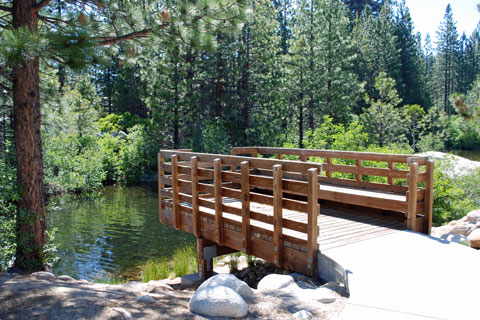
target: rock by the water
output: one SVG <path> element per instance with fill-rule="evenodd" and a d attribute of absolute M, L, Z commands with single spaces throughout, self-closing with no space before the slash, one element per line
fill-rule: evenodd
<path fill-rule="evenodd" d="M 441 240 L 442 239 L 452 242 L 465 245 L 470 246 L 471 241 L 465 236 L 463 235 L 453 233 L 449 233 L 441 236 Z"/>
<path fill-rule="evenodd" d="M 469 222 L 475 224 L 478 222 L 480 222 L 480 209 L 478 210 L 472 211 L 467 214 L 466 219 Z"/>
<path fill-rule="evenodd" d="M 140 296 L 136 299 L 138 302 L 147 303 L 151 303 L 155 302 L 155 299 L 152 297 L 148 295 L 144 295 Z"/>
<path fill-rule="evenodd" d="M 71 277 L 67 275 L 60 275 L 62 276 L 58 276 L 57 279 L 57 280 L 66 281 L 74 281 L 76 280 Z"/>
<path fill-rule="evenodd" d="M 150 280 L 147 284 L 147 292 L 167 291 L 173 291 L 173 288 L 169 285 L 160 280 Z"/>
<path fill-rule="evenodd" d="M 471 247 L 473 248 L 480 249 L 480 229 L 474 229 L 476 230 L 472 231 L 468 237 L 469 241 L 470 239 Z"/>
<path fill-rule="evenodd" d="M 450 233 L 463 235 L 464 236 L 468 236 L 470 232 L 474 229 L 474 225 L 473 225 L 469 223 L 457 223 L 459 224 L 455 224 L 451 230 Z"/>
<path fill-rule="evenodd" d="M 240 280 L 231 274 L 218 274 L 208 279 L 204 282 L 202 284 L 197 290 L 198 291 L 208 287 L 220 286 L 224 286 L 230 288 L 236 292 L 245 299 L 251 298 L 254 294 L 252 289 L 243 281 Z"/>
<path fill-rule="evenodd" d="M 43 280 L 54 280 L 56 278 L 54 274 L 50 272 L 41 271 L 39 272 L 32 273 L 32 276 L 36 278 L 36 279 Z"/>
<path fill-rule="evenodd" d="M 228 287 L 222 286 L 210 286 L 212 287 L 207 287 L 201 290 L 197 290 L 190 300 L 189 307 L 191 311 L 202 315 L 209 316 L 239 318 L 247 317 L 248 311 L 248 305 L 238 293 Z"/>
<path fill-rule="evenodd" d="M 285 288 L 295 283 L 293 276 L 287 275 L 272 274 L 265 276 L 258 284 L 257 288 L 263 291 L 270 290 L 276 290 L 280 289 Z"/>
<path fill-rule="evenodd" d="M 292 315 L 298 320 L 309 320 L 313 318 L 313 314 L 310 312 L 306 310 L 301 310 L 297 312 Z"/>
<path fill-rule="evenodd" d="M 132 319 L 132 314 L 130 312 L 123 308 L 119 307 L 114 307 L 113 310 L 121 314 L 122 316 L 125 320 L 129 320 Z"/>

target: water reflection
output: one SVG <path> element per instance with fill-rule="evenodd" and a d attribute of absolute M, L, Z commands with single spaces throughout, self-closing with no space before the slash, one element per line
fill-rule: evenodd
<path fill-rule="evenodd" d="M 172 256 L 175 249 L 194 242 L 194 237 L 184 232 L 175 230 L 162 224 L 158 220 L 158 200 L 156 191 L 145 187 L 132 187 L 123 189 L 108 187 L 100 198 L 90 199 L 83 199 L 67 196 L 57 199 L 48 213 L 48 223 L 49 229 L 56 228 L 56 241 L 59 255 L 59 259 L 53 266 L 54 274 L 66 274 L 73 277 L 91 280 L 104 277 L 108 274 L 116 273 L 125 278 L 133 278 L 138 277 L 139 266 L 145 263 L 149 258 L 168 256 Z"/>

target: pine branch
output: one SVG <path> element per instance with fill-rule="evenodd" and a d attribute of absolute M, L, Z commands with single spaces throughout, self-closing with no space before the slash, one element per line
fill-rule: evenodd
<path fill-rule="evenodd" d="M 10 12 L 12 12 L 12 8 L 10 7 L 4 6 L 0 6 L 0 10 Z"/>
<path fill-rule="evenodd" d="M 9 81 L 13 81 L 12 77 L 5 73 L 5 72 L 4 68 L 0 66 L 0 76 L 1 76 L 8 80 Z"/>
<path fill-rule="evenodd" d="M 145 29 L 145 30 L 133 32 L 128 34 L 116 37 L 110 37 L 104 38 L 107 40 L 104 40 L 98 43 L 97 46 L 105 46 L 117 43 L 122 41 L 141 38 L 145 37 L 151 34 L 153 30 L 149 29 Z M 160 30 L 161 29 L 165 28 L 170 25 L 168 24 L 170 23 L 165 23 L 159 26 Z"/>
<path fill-rule="evenodd" d="M 33 11 L 36 12 L 37 12 L 47 5 L 52 1 L 50 0 L 42 0 L 34 6 L 33 7 Z"/>
<path fill-rule="evenodd" d="M 0 84 L 0 88 L 1 88 L 5 90 L 10 93 L 14 92 L 13 91 L 12 89 L 6 86 L 1 83 Z"/>

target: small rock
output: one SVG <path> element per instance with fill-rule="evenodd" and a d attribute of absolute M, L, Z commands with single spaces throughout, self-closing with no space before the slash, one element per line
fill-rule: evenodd
<path fill-rule="evenodd" d="M 31 274 L 31 276 L 35 277 L 36 279 L 43 280 L 53 280 L 56 278 L 54 274 L 50 272 L 40 271 L 41 272 L 36 272 Z"/>
<path fill-rule="evenodd" d="M 331 288 L 335 288 L 339 286 L 339 283 L 335 282 L 336 281 L 331 281 L 329 282 L 328 282 L 323 285 L 322 286 L 322 287 Z"/>
<path fill-rule="evenodd" d="M 313 318 L 313 314 L 310 312 L 306 310 L 301 310 L 297 312 L 292 315 L 298 320 L 309 320 Z"/>
<path fill-rule="evenodd" d="M 453 233 L 462 235 L 464 236 L 468 236 L 468 235 L 473 229 L 473 225 L 472 225 L 468 223 L 460 223 L 453 226 L 453 227 L 449 233 Z"/>
<path fill-rule="evenodd" d="M 476 223 L 480 221 L 480 209 L 478 210 L 472 211 L 467 214 L 466 219 L 468 221 L 475 224 Z"/>
<path fill-rule="evenodd" d="M 173 291 L 173 288 L 167 284 L 164 283 L 164 282 L 157 280 L 152 280 L 147 283 L 147 287 L 146 291 L 149 292 L 164 291 Z"/>
<path fill-rule="evenodd" d="M 74 281 L 76 280 L 71 277 L 67 275 L 60 275 L 62 276 L 58 276 L 57 279 L 57 280 L 66 281 Z"/>
<path fill-rule="evenodd" d="M 316 288 L 316 286 L 312 284 L 305 281 L 299 280 L 297 281 L 296 282 L 300 288 L 305 289 L 312 289 Z"/>
<path fill-rule="evenodd" d="M 203 282 L 201 286 L 197 290 L 197 292 L 202 290 L 208 287 L 222 286 L 227 287 L 233 290 L 245 299 L 251 298 L 254 293 L 252 289 L 244 282 L 240 280 L 233 275 L 229 274 L 220 274 L 212 277 Z M 255 274 L 254 277 L 252 280 L 255 279 Z"/>
<path fill-rule="evenodd" d="M 294 283 L 294 278 L 289 275 L 270 274 L 270 275 L 265 276 L 258 284 L 257 288 L 262 291 L 267 290 L 276 290 L 284 288 Z"/>
<path fill-rule="evenodd" d="M 147 295 L 144 295 L 140 296 L 136 299 L 138 302 L 147 303 L 151 303 L 155 302 L 155 299 L 152 297 Z"/>
<path fill-rule="evenodd" d="M 114 307 L 113 310 L 121 314 L 124 319 L 127 320 L 131 320 L 132 318 L 132 314 L 130 312 L 123 308 L 119 307 Z"/>
<path fill-rule="evenodd" d="M 480 249 L 480 229 L 476 229 L 472 231 L 468 237 L 469 241 L 470 239 L 470 244 L 472 248 Z"/>
<path fill-rule="evenodd" d="M 236 292 L 230 288 L 225 286 L 211 286 L 198 291 L 190 298 L 189 307 L 191 311 L 202 315 L 219 317 L 242 318 L 248 314 L 248 306 L 241 296 Z"/>
<path fill-rule="evenodd" d="M 465 236 L 459 234 L 451 233 L 447 233 L 449 234 L 442 235 L 441 238 L 442 239 L 452 242 L 469 246 L 471 241 Z"/>
<path fill-rule="evenodd" d="M 200 277 L 199 277 L 198 273 L 192 273 L 194 274 L 185 275 L 181 277 L 181 284 L 184 285 L 192 285 L 197 283 L 201 281 Z"/>
<path fill-rule="evenodd" d="M 330 303 L 335 302 L 336 298 L 335 294 L 329 289 L 325 288 L 317 288 L 319 289 L 315 290 L 315 299 L 318 301 L 322 303 Z"/>

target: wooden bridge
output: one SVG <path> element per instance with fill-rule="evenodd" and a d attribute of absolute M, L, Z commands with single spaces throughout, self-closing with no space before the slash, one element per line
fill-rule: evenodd
<path fill-rule="evenodd" d="M 432 223 L 433 179 L 433 162 L 426 157 L 406 155 L 358 152 L 275 148 L 251 147 L 232 149 L 231 155 L 193 153 L 188 150 L 162 150 L 158 153 L 160 222 L 193 234 L 197 237 L 197 251 L 201 278 L 208 277 L 211 272 L 211 257 L 237 251 L 265 259 L 280 267 L 314 276 L 316 271 L 316 255 L 320 251 L 389 233 L 402 229 L 408 229 L 429 234 Z"/>

